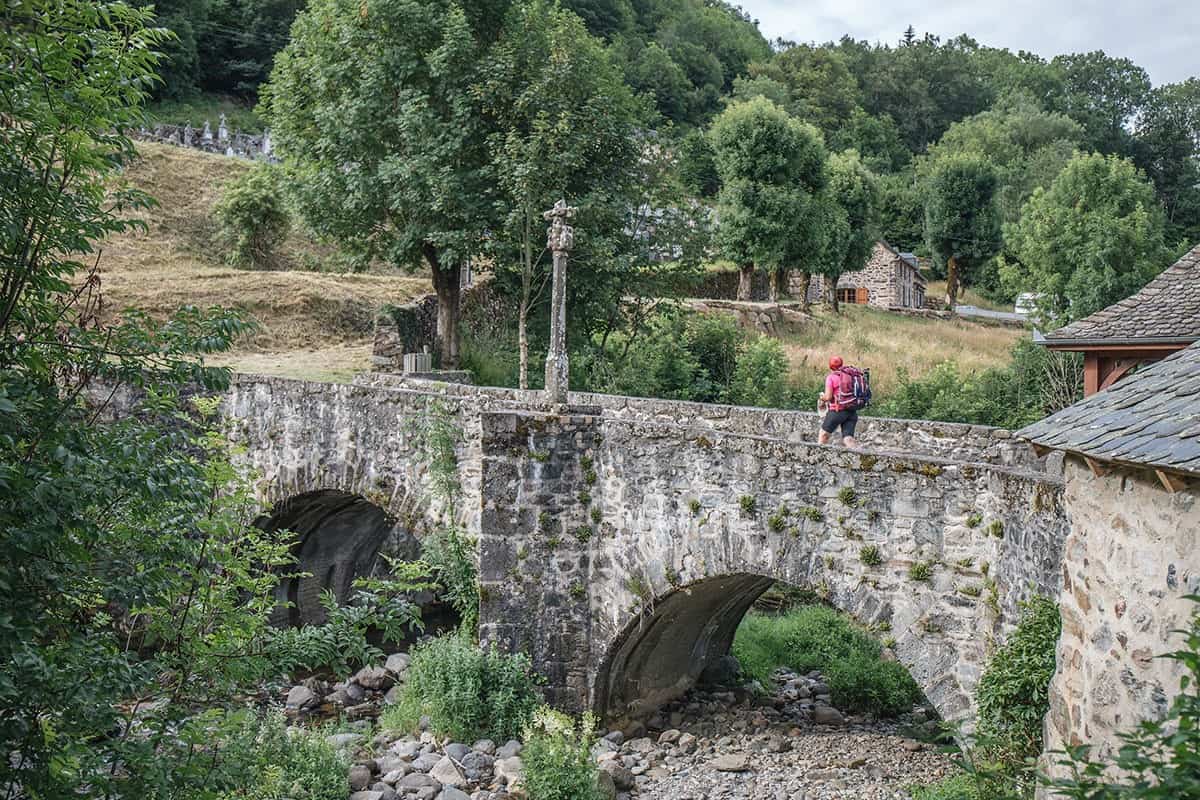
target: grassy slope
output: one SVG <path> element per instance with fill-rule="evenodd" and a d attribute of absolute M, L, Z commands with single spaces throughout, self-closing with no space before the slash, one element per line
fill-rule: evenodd
<path fill-rule="evenodd" d="M 815 305 L 816 323 L 787 334 L 782 339 L 795 376 L 806 384 L 818 382 L 826 373 L 829 355 L 838 354 L 849 364 L 871 369 L 872 387 L 877 395 L 884 395 L 897 385 L 900 369 L 906 370 L 910 376 L 920 376 L 942 361 L 954 360 L 965 370 L 972 371 L 1005 364 L 1009 361 L 1009 350 L 1016 340 L 1029 334 L 1021 330 L 960 320 L 945 320 L 903 316 L 869 308 L 843 305 L 841 316 Z"/>
<path fill-rule="evenodd" d="M 211 212 L 224 182 L 249 166 L 243 161 L 163 145 L 139 144 L 142 157 L 129 171 L 130 181 L 156 198 L 161 205 L 139 215 L 147 222 L 148 232 L 124 234 L 106 242 L 100 264 L 107 308 L 115 311 L 134 306 L 162 318 L 183 304 L 236 306 L 248 312 L 261 323 L 263 330 L 217 361 L 239 369 L 322 379 L 343 377 L 367 366 L 375 311 L 383 303 L 400 303 L 430 290 L 429 279 L 399 275 L 357 274 L 287 270 L 265 272 L 237 270 L 222 264 L 213 242 L 215 226 Z M 284 259 L 296 263 L 306 256 L 320 261 L 327 251 L 295 234 L 284 245 Z"/>

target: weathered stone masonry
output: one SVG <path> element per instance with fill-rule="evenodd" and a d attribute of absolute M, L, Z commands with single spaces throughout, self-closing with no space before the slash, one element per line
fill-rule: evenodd
<path fill-rule="evenodd" d="M 866 623 L 889 622 L 897 653 L 943 715 L 964 718 L 991 638 L 1013 623 L 1018 600 L 1032 591 L 1058 592 L 1060 543 L 1066 532 L 1058 484 L 1012 440 L 990 429 L 877 420 L 864 425 L 863 440 L 882 451 L 857 453 L 813 444 L 816 415 L 596 396 L 587 413 L 555 414 L 523 405 L 512 391 L 411 382 L 418 390 L 377 385 L 336 385 L 240 376 L 225 405 L 230 434 L 263 477 L 263 499 L 280 501 L 332 490 L 364 497 L 384 509 L 396 525 L 382 549 L 400 548 L 441 510 L 429 504 L 416 431 L 434 401 L 456 416 L 465 433 L 460 454 L 464 522 L 479 538 L 483 639 L 528 652 L 549 680 L 548 696 L 569 709 L 592 705 L 612 716 L 638 712 L 685 689 L 708 663 L 726 651 L 737 623 L 754 598 L 775 579 L 817 589 Z M 909 580 L 909 565 L 931 562 L 931 581 Z M 993 461 L 975 464 L 916 454 L 922 450 Z M 877 547 L 883 563 L 868 568 L 859 553 L 868 544 Z M 882 452 L 888 445 L 909 447 L 910 455 Z"/>

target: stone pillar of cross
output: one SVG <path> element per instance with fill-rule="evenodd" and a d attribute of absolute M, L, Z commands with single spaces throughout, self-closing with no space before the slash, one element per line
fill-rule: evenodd
<path fill-rule="evenodd" d="M 549 403 L 559 405 L 567 403 L 569 370 L 566 336 L 566 272 L 569 253 L 573 246 L 573 227 L 566 223 L 573 217 L 576 209 L 567 205 L 565 200 L 559 200 L 551 210 L 544 212 L 543 217 L 550 223 L 547 232 L 547 246 L 553 257 L 550 340 L 545 369 L 545 396 Z"/>

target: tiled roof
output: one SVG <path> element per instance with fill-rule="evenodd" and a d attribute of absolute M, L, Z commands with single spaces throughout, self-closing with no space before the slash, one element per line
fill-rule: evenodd
<path fill-rule="evenodd" d="M 1197 245 L 1177 262 L 1165 270 L 1137 293 L 1100 311 L 1046 335 L 1046 344 L 1124 344 L 1185 343 L 1200 340 L 1200 245 Z"/>
<path fill-rule="evenodd" d="M 1118 462 L 1200 475 L 1200 346 L 1198 342 L 1088 398 L 1018 432 L 1017 436 L 1042 446 L 1087 456 L 1097 460 Z"/>

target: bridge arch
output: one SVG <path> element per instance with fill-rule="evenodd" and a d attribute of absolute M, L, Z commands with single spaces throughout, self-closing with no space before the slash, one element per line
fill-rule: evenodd
<path fill-rule="evenodd" d="M 276 503 L 253 524 L 268 532 L 289 531 L 297 536 L 291 552 L 297 561 L 295 568 L 301 575 L 281 580 L 275 592 L 280 604 L 272 620 L 278 624 L 320 624 L 327 616 L 319 600 L 324 591 L 331 591 L 341 604 L 350 597 L 353 581 L 359 577 L 372 574 L 382 568 L 380 552 L 403 558 L 416 558 L 419 548 L 417 540 L 404 524 L 383 508 L 360 495 L 336 489 L 319 489 L 292 495 Z"/>

